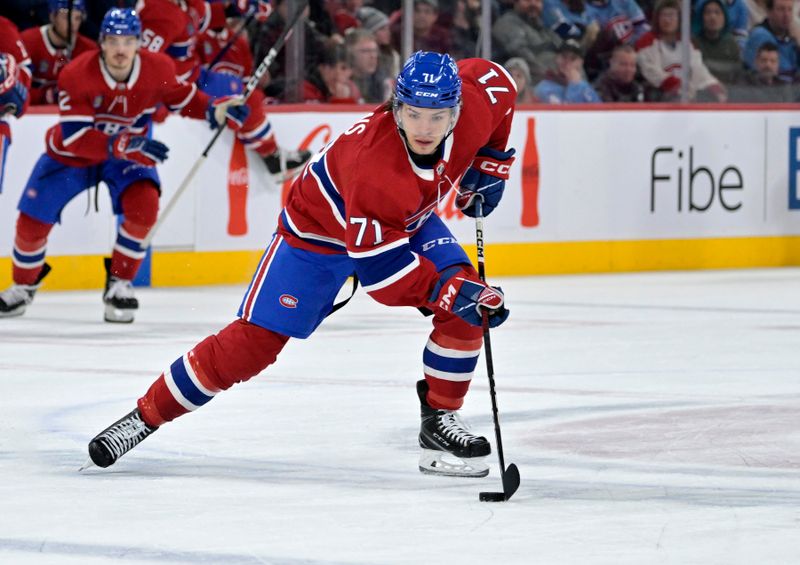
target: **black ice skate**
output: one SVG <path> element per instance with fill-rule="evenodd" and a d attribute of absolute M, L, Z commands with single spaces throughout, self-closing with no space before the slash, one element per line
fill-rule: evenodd
<path fill-rule="evenodd" d="M 104 263 L 107 275 L 103 300 L 105 304 L 104 320 L 107 322 L 118 323 L 130 323 L 134 321 L 135 312 L 138 308 L 138 301 L 135 297 L 131 280 L 120 279 L 110 274 L 110 270 L 111 262 L 111 258 L 104 258 Z"/>
<path fill-rule="evenodd" d="M 14 284 L 6 290 L 0 293 L 0 317 L 7 317 L 20 316 L 25 312 L 27 305 L 31 303 L 37 290 L 41 285 L 44 278 L 50 272 L 51 268 L 46 262 L 43 266 L 34 284 L 30 285 Z"/>
<path fill-rule="evenodd" d="M 475 477 L 483 477 L 489 474 L 489 466 L 483 461 L 491 452 L 491 445 L 484 437 L 476 436 L 469 432 L 461 421 L 456 411 L 431 408 L 427 402 L 428 385 L 425 379 L 417 382 L 417 390 L 421 404 L 421 423 L 419 442 L 422 451 L 419 462 L 419 468 L 422 473 L 450 476 Z M 457 462 L 443 460 L 443 456 L 458 459 Z"/>
<path fill-rule="evenodd" d="M 280 148 L 277 151 L 263 158 L 263 160 L 268 170 L 275 178 L 276 182 L 281 182 L 292 178 L 297 175 L 305 164 L 312 156 L 312 152 L 308 150 L 291 150 Z"/>
<path fill-rule="evenodd" d="M 140 412 L 137 408 L 104 430 L 89 442 L 88 449 L 91 462 L 87 462 L 80 470 L 86 469 L 92 464 L 105 468 L 113 464 L 121 457 L 158 429 L 147 425 L 143 420 Z"/>

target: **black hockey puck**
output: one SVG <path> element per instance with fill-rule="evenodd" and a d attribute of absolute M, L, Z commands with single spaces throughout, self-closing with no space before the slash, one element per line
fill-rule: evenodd
<path fill-rule="evenodd" d="M 504 492 L 479 492 L 479 501 L 485 501 L 498 502 L 507 500 Z"/>

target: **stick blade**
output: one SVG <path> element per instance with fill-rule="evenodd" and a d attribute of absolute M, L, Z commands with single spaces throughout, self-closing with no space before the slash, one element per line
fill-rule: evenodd
<path fill-rule="evenodd" d="M 504 492 L 479 492 L 479 501 L 496 502 L 501 502 L 507 500 Z"/>
<path fill-rule="evenodd" d="M 520 483 L 520 475 L 517 466 L 513 463 L 511 463 L 504 472 L 503 477 L 503 485 L 505 500 L 508 500 L 512 497 L 519 487 Z"/>

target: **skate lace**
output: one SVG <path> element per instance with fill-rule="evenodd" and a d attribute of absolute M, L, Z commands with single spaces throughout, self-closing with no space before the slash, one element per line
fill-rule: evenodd
<path fill-rule="evenodd" d="M 27 303 L 31 303 L 34 287 L 27 285 L 19 285 L 15 284 L 0 294 L 0 299 L 7 305 L 17 304 L 22 302 Z"/>
<path fill-rule="evenodd" d="M 109 449 L 114 455 L 116 459 L 137 445 L 149 434 L 149 430 L 146 424 L 138 416 L 134 416 L 129 419 L 120 422 L 105 433 L 103 437 L 104 442 Z"/>
<path fill-rule="evenodd" d="M 135 298 L 133 287 L 131 281 L 122 279 L 112 278 L 110 282 L 109 287 L 105 295 L 105 299 L 109 300 L 115 298 L 124 299 Z"/>
<path fill-rule="evenodd" d="M 438 417 L 438 421 L 441 431 L 445 437 L 460 444 L 466 446 L 479 438 L 466 429 L 466 425 L 462 422 L 456 411 L 441 411 Z"/>

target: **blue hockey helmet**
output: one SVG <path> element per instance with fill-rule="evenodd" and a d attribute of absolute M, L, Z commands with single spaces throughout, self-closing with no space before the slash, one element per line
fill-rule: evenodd
<path fill-rule="evenodd" d="M 407 60 L 397 78 L 395 90 L 395 98 L 397 102 L 417 107 L 432 108 L 451 108 L 458 105 L 461 95 L 461 81 L 455 61 L 450 55 L 431 52 L 417 51 Z"/>
<path fill-rule="evenodd" d="M 70 8 L 74 11 L 86 12 L 85 0 L 64 0 L 48 0 L 49 13 L 56 12 L 60 10 L 69 10 Z"/>
<path fill-rule="evenodd" d="M 141 22 L 135 10 L 128 8 L 112 8 L 105 14 L 100 27 L 100 39 L 107 35 L 128 36 L 133 36 L 140 37 L 142 28 Z"/>

